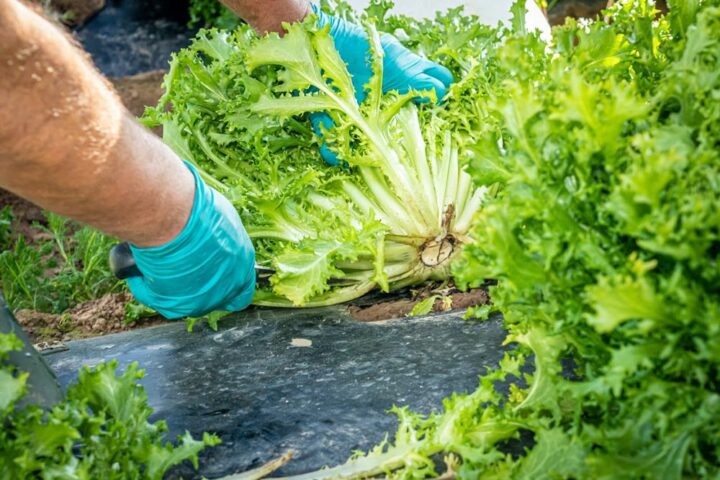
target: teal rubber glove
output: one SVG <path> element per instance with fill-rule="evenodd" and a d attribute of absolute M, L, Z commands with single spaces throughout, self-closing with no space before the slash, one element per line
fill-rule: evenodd
<path fill-rule="evenodd" d="M 255 253 L 251 242 L 234 207 L 223 195 L 206 185 L 194 167 L 186 163 L 195 178 L 195 193 L 193 207 L 186 226 L 174 240 L 160 247 L 142 248 L 130 245 L 136 264 L 143 276 L 128 278 L 129 288 L 137 300 L 169 319 L 201 316 L 216 310 L 236 311 L 248 307 L 253 297 L 255 286 Z"/>
<path fill-rule="evenodd" d="M 410 89 L 419 90 L 434 90 L 438 99 L 442 99 L 453 82 L 453 76 L 447 68 L 417 55 L 406 48 L 392 35 L 382 34 L 379 40 L 384 51 L 382 92 L 395 91 L 406 94 Z M 313 3 L 312 8 L 318 18 L 318 27 L 329 26 L 331 36 L 338 52 L 347 65 L 348 70 L 351 75 L 358 102 L 362 102 L 366 98 L 365 86 L 372 76 L 370 47 L 367 33 L 362 27 L 324 13 Z M 315 113 L 310 116 L 311 122 L 316 132 L 320 133 L 323 127 L 327 129 L 333 125 L 331 118 L 325 113 Z M 339 159 L 324 143 L 319 151 L 327 163 L 337 165 Z"/>

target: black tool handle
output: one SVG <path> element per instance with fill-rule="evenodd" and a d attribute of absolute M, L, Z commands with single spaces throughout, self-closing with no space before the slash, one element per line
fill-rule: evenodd
<path fill-rule="evenodd" d="M 113 246 L 110 252 L 109 261 L 111 270 L 116 277 L 121 280 L 133 277 L 138 277 L 143 276 L 137 266 L 133 255 L 127 242 L 124 242 Z"/>
<path fill-rule="evenodd" d="M 109 261 L 111 270 L 116 277 L 121 280 L 134 277 L 144 276 L 137 266 L 133 255 L 127 242 L 123 242 L 112 247 L 110 252 Z M 274 269 L 267 267 L 263 267 L 255 264 L 256 277 L 256 281 L 262 284 L 269 283 L 269 277 L 275 273 Z"/>

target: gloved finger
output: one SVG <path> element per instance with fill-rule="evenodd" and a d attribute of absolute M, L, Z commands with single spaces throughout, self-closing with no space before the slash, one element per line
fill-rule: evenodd
<path fill-rule="evenodd" d="M 326 163 L 332 166 L 339 166 L 339 159 L 336 153 L 330 150 L 330 149 L 326 143 L 323 143 L 319 150 L 321 156 Z"/>
<path fill-rule="evenodd" d="M 322 138 L 323 129 L 327 130 L 333 127 L 334 123 L 331 117 L 325 112 L 316 112 L 309 115 L 312 127 L 317 135 Z M 320 154 L 324 161 L 330 165 L 337 166 L 339 162 L 338 156 L 333 152 L 330 149 L 326 143 L 323 143 L 320 148 Z"/>
<path fill-rule="evenodd" d="M 454 82 L 454 78 L 450 70 L 443 66 L 434 62 L 428 61 L 428 66 L 423 71 L 423 73 L 435 78 L 441 82 L 442 82 L 446 89 Z"/>
<path fill-rule="evenodd" d="M 254 292 L 254 287 L 246 289 L 241 293 L 220 309 L 228 311 L 239 311 L 244 309 L 249 306 L 253 298 Z"/>
<path fill-rule="evenodd" d="M 145 305 L 150 307 L 152 296 L 147 287 L 144 278 L 139 276 L 137 277 L 131 277 L 126 279 L 127 284 L 131 292 L 137 301 Z"/>
<path fill-rule="evenodd" d="M 144 277 L 137 276 L 139 277 L 131 277 L 126 280 L 128 286 L 135 299 L 140 303 L 157 311 L 154 300 L 154 296 L 147 286 Z"/>
<path fill-rule="evenodd" d="M 314 112 L 309 115 L 311 124 L 315 132 L 318 136 L 322 137 L 323 133 L 323 130 L 328 130 L 334 126 L 334 123 L 331 117 L 325 112 Z"/>
<path fill-rule="evenodd" d="M 254 257 L 253 257 L 245 274 L 241 286 L 242 290 L 221 309 L 231 311 L 237 311 L 245 309 L 252 301 L 255 291 L 257 281 L 255 268 L 254 267 Z"/>

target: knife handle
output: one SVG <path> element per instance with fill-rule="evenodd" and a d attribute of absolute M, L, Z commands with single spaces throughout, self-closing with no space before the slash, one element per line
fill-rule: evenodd
<path fill-rule="evenodd" d="M 111 248 L 109 258 L 110 269 L 118 280 L 123 280 L 134 277 L 139 277 L 143 276 L 136 264 L 134 257 L 127 241 L 116 245 Z"/>

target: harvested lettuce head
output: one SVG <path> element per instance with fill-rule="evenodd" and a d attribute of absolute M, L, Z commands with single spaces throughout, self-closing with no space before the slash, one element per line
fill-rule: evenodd
<path fill-rule="evenodd" d="M 382 57 L 377 32 L 369 26 L 374 74 L 366 88 L 367 99 L 359 105 L 349 74 L 326 29 L 316 29 L 314 17 L 304 23 L 290 26 L 284 38 L 273 34 L 259 39 L 245 26 L 232 33 L 213 30 L 201 32 L 190 47 L 175 56 L 164 86 L 166 91 L 158 107 L 147 112 L 146 119 L 150 125 L 163 124 L 165 141 L 183 158 L 199 166 L 207 180 L 235 203 L 256 246 L 259 264 L 275 269 L 268 288 L 258 290 L 255 304 L 308 306 L 327 305 L 352 300 L 376 288 L 387 291 L 435 279 L 448 279 L 451 265 L 464 243 L 473 217 L 481 206 L 485 189 L 475 186 L 460 164 L 466 138 L 453 128 L 446 111 L 463 109 L 466 105 L 451 98 L 441 106 L 413 101 L 432 96 L 432 92 L 382 93 Z M 318 154 L 318 140 L 311 131 L 305 114 L 326 111 L 336 125 L 323 133 L 325 139 L 344 165 L 338 168 L 325 165 Z"/>

